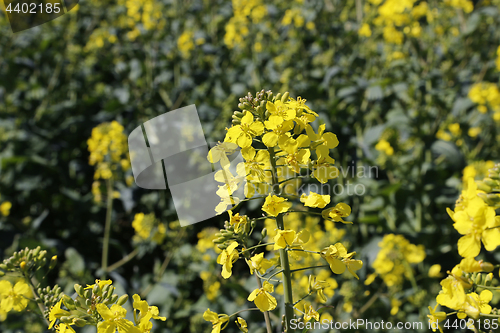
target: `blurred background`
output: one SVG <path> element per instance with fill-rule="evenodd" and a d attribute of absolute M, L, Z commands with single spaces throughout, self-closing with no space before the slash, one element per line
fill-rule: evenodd
<path fill-rule="evenodd" d="M 336 321 L 354 319 L 427 322 L 428 306 L 434 306 L 440 278 L 460 260 L 455 246 L 459 237 L 445 208 L 452 208 L 460 193 L 464 167 L 479 180 L 498 158 L 500 111 L 500 0 L 352 0 L 295 0 L 266 2 L 262 0 L 122 0 L 108 1 L 84 0 L 70 12 L 49 23 L 13 35 L 3 8 L 0 14 L 0 257 L 6 258 L 19 248 L 40 246 L 58 257 L 58 266 L 43 279 L 48 285 L 58 283 L 65 292 L 73 294 L 73 283 L 92 284 L 95 278 L 108 276 L 125 292 L 142 294 L 168 320 L 156 323 L 153 332 L 209 332 L 212 328 L 201 316 L 207 308 L 220 313 L 231 313 L 250 306 L 246 299 L 254 284 L 244 263 L 237 263 L 232 280 L 222 280 L 212 239 L 227 218 L 227 214 L 181 229 L 169 191 L 142 190 L 135 185 L 129 165 L 127 139 L 129 132 L 155 116 L 195 103 L 208 142 L 222 141 L 241 96 L 265 89 L 303 97 L 341 144 L 333 151 L 337 166 L 349 171 L 330 182 L 348 187 L 331 200 L 351 204 L 353 225 L 334 225 L 297 219 L 293 223 L 307 225 L 314 222 L 317 240 L 343 239 L 364 263 L 359 281 L 345 276 L 330 276 L 329 307 L 321 316 Z M 389 255 L 382 261 L 402 268 L 390 277 L 375 263 L 384 235 L 402 235 L 393 244 L 416 244 L 424 254 L 412 261 Z M 43 332 L 47 329 L 34 312 L 5 314 L 0 325 L 1 332 Z M 106 219 L 111 219 L 108 272 L 103 272 L 101 260 Z M 245 316 L 252 332 L 265 332 L 262 314 L 252 312 Z M 258 202 L 251 202 L 240 211 L 255 216 L 261 214 Z M 102 141 L 117 145 L 115 157 L 99 146 Z M 361 167 L 373 167 L 376 173 L 358 175 Z M 279 308 L 272 319 L 276 328 L 282 322 Z M 231 321 L 226 332 L 238 332 L 237 326 Z M 489 253 L 485 258 L 499 263 L 500 257 Z"/>

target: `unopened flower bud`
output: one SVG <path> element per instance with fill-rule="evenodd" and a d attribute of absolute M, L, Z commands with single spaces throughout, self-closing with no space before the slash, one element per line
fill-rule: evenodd
<path fill-rule="evenodd" d="M 75 284 L 74 287 L 75 291 L 79 296 L 83 298 L 85 297 L 84 294 L 84 290 L 82 286 L 78 284 Z"/>
<path fill-rule="evenodd" d="M 67 295 L 63 295 L 63 297 L 62 297 L 64 305 L 70 310 L 76 310 L 76 308 L 75 303 L 73 299 Z"/>
<path fill-rule="evenodd" d="M 80 327 L 85 327 L 83 326 L 87 325 L 87 321 L 81 318 L 73 318 L 73 320 L 72 321 L 75 326 Z"/>
<path fill-rule="evenodd" d="M 122 295 L 117 301 L 117 305 L 121 306 L 126 303 L 128 299 L 128 295 L 126 294 L 124 295 Z"/>
<path fill-rule="evenodd" d="M 23 260 L 20 264 L 20 269 L 23 271 L 25 271 L 26 267 L 26 262 L 24 261 Z"/>
<path fill-rule="evenodd" d="M 480 261 L 480 265 L 481 269 L 485 272 L 492 272 L 494 269 L 495 268 L 494 265 L 488 262 L 484 262 Z"/>
<path fill-rule="evenodd" d="M 110 300 L 110 303 L 114 303 L 118 300 L 118 296 L 117 294 L 113 294 Z"/>
<path fill-rule="evenodd" d="M 94 295 L 98 295 L 100 292 L 99 284 L 96 283 L 93 288 L 92 291 L 92 292 Z"/>
<path fill-rule="evenodd" d="M 55 255 L 51 257 L 50 265 L 49 266 L 49 270 L 53 269 L 56 266 L 57 262 L 57 255 Z"/>
<path fill-rule="evenodd" d="M 267 235 L 267 228 L 263 228 L 261 232 L 262 238 L 265 238 Z"/>
<path fill-rule="evenodd" d="M 289 92 L 285 92 L 281 98 L 281 102 L 284 103 L 288 102 L 289 96 Z"/>
<path fill-rule="evenodd" d="M 485 278 L 484 280 L 484 284 L 487 286 L 490 286 L 493 279 L 493 273 L 488 273 Z"/>

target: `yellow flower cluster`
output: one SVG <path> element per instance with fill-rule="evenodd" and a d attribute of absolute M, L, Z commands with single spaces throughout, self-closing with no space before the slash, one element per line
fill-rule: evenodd
<path fill-rule="evenodd" d="M 167 228 L 165 224 L 158 221 L 155 217 L 154 213 L 148 214 L 146 215 L 143 213 L 136 214 L 132 223 L 132 227 L 135 229 L 134 241 L 139 242 L 151 239 L 151 241 L 157 244 L 161 244 L 166 236 L 167 234 Z"/>
<path fill-rule="evenodd" d="M 130 163 L 128 155 L 127 137 L 124 133 L 124 128 L 116 120 L 109 123 L 103 123 L 92 129 L 91 137 L 87 140 L 88 148 L 90 153 L 89 164 L 96 167 L 94 175 L 94 182 L 92 185 L 92 191 L 95 201 L 99 202 L 102 198 L 101 196 L 99 179 L 108 180 L 113 178 L 113 174 L 120 169 L 124 172 L 130 169 Z M 118 192 L 108 194 L 115 197 L 119 196 Z M 127 183 L 131 183 L 128 178 Z"/>
<path fill-rule="evenodd" d="M 409 264 L 416 264 L 422 262 L 425 258 L 425 250 L 423 245 L 417 245 L 411 244 L 403 235 L 387 234 L 383 238 L 379 244 L 380 250 L 372 266 L 376 272 L 367 277 L 365 284 L 369 285 L 375 280 L 376 276 L 380 276 L 386 285 L 393 290 L 397 290 L 401 289 L 405 277 L 410 280 L 414 278 L 413 268 Z"/>
<path fill-rule="evenodd" d="M 224 38 L 224 43 L 231 49 L 235 47 L 243 45 L 245 40 L 249 33 L 251 24 L 256 24 L 263 21 L 263 20 L 267 14 L 267 8 L 262 0 L 232 0 L 234 16 L 233 16 L 226 25 L 226 32 Z"/>
<path fill-rule="evenodd" d="M 346 243 L 339 242 L 345 232 L 334 227 L 334 222 L 352 223 L 343 219 L 351 214 L 350 206 L 342 202 L 327 208 L 331 200 L 330 196 L 310 191 L 299 196 L 297 192 L 298 179 L 307 177 L 314 178 L 323 184 L 339 175 L 329 151 L 340 144 L 335 134 L 325 131 L 325 125 L 319 125 L 316 131 L 311 124 L 319 116 L 307 106 L 303 98 L 292 99 L 288 93 L 275 95 L 271 91 L 261 90 L 254 98 L 251 94 L 241 99 L 239 106 L 244 112 L 234 112 L 232 127 L 228 128 L 224 141 L 210 150 L 207 159 L 212 163 L 218 162 L 222 168 L 214 174 L 214 179 L 222 184 L 216 193 L 222 200 L 215 210 L 219 214 L 225 211 L 229 205 L 237 205 L 246 199 L 235 194 L 241 187 L 245 198 L 264 198 L 261 208 L 265 216 L 255 219 L 229 211 L 229 221 L 225 221 L 225 229 L 214 235 L 214 243 L 222 250 L 216 260 L 222 267 L 221 277 L 226 280 L 232 276 L 235 263 L 240 259 L 245 259 L 251 273 L 258 278 L 259 284 L 247 297 L 263 312 L 275 310 L 277 301 L 273 294 L 275 290 L 275 276 L 284 282 L 276 287 L 277 294 L 283 294 L 287 318 L 293 318 L 293 311 L 303 314 L 303 320 L 319 320 L 320 316 L 311 303 L 304 300 L 313 295 L 317 301 L 323 303 L 334 294 L 337 282 L 331 275 L 347 272 L 358 279 L 356 272 L 362 268 L 363 262 L 354 258 L 356 252 L 347 252 Z M 212 322 L 212 332 L 218 332 L 226 326 L 231 316 L 217 314 L 207 310 L 204 316 L 205 320 Z M 248 241 L 253 242 L 251 235 L 259 219 L 265 219 L 261 242 L 251 247 Z M 244 161 L 236 165 L 236 176 L 230 172 L 231 165 L 228 156 L 233 154 L 239 146 Z M 324 230 L 319 223 L 320 219 L 307 217 L 308 212 L 304 207 L 323 209 L 316 213 L 324 218 Z M 300 211 L 291 211 L 293 201 L 299 199 L 304 205 Z M 257 248 L 265 246 L 274 256 L 267 256 L 265 252 L 255 253 Z M 299 270 L 311 271 L 311 275 L 290 274 Z M 318 259 L 323 259 L 327 265 L 317 265 Z M 304 296 L 296 302 L 292 302 L 296 296 Z M 294 183 L 291 189 L 286 188 L 289 182 Z M 245 325 L 237 322 L 240 328 L 247 329 Z M 313 171 L 303 176 L 303 170 Z M 261 244 L 267 238 L 269 243 Z"/>
<path fill-rule="evenodd" d="M 467 317 L 477 319 L 484 315 L 490 314 L 492 309 L 489 303 L 493 298 L 494 288 L 489 289 L 493 276 L 492 271 L 495 266 L 482 260 L 475 260 L 480 255 L 482 242 L 486 251 L 494 251 L 500 244 L 500 221 L 494 209 L 498 208 L 500 183 L 494 179 L 500 179 L 498 165 L 491 168 L 493 162 L 484 162 L 469 166 L 464 169 L 464 189 L 456 203 L 454 210 L 447 209 L 448 213 L 454 222 L 453 226 L 462 237 L 458 241 L 458 252 L 464 259 L 449 272 L 447 277 L 440 282 L 442 289 L 435 299 L 439 305 L 445 306 L 456 311 L 458 318 L 463 319 Z M 446 318 L 446 312 L 439 312 L 436 316 L 436 309 L 429 308 L 431 312 L 430 320 L 434 320 L 438 317 Z M 488 176 L 479 182 L 474 179 L 485 174 L 484 167 L 490 167 Z"/>
<path fill-rule="evenodd" d="M 482 82 L 473 85 L 469 91 L 468 96 L 474 103 L 478 104 L 477 109 L 480 112 L 484 114 L 488 112 L 490 108 L 493 112 L 493 119 L 500 122 L 500 91 L 497 85 L 493 83 L 487 82 Z"/>

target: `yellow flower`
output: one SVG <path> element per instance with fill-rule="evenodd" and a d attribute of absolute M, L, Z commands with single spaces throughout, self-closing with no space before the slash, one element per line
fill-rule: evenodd
<path fill-rule="evenodd" d="M 22 280 L 17 282 L 13 287 L 9 281 L 3 280 L 0 283 L 0 311 L 7 313 L 7 312 L 14 310 L 19 312 L 24 310 L 28 304 L 29 300 L 28 299 L 32 294 L 28 284 Z"/>
<path fill-rule="evenodd" d="M 239 244 L 236 242 L 232 242 L 227 248 L 220 253 L 217 259 L 217 263 L 222 265 L 222 270 L 221 274 L 223 278 L 228 279 L 232 274 L 232 267 L 233 263 L 239 258 L 238 250 L 237 252 L 236 248 Z"/>
<path fill-rule="evenodd" d="M 331 270 L 336 274 L 342 274 L 347 269 L 355 278 L 360 279 L 354 271 L 361 269 L 363 264 L 361 260 L 355 260 L 351 258 L 357 253 L 354 252 L 348 253 L 345 247 L 341 243 L 337 243 L 326 248 L 321 251 L 321 256 L 327 261 L 330 266 Z"/>
<path fill-rule="evenodd" d="M 273 264 L 269 259 L 264 258 L 264 253 L 260 253 L 256 255 L 255 255 L 248 260 L 246 260 L 246 261 L 249 266 L 251 274 L 253 274 L 256 269 L 260 274 L 264 274 Z"/>
<path fill-rule="evenodd" d="M 319 181 L 324 184 L 330 179 L 334 179 L 334 178 L 338 177 L 339 173 L 338 169 L 331 165 L 335 163 L 335 160 L 329 156 L 329 149 L 326 145 L 322 144 L 316 148 L 317 161 L 314 161 L 312 176 Z"/>
<path fill-rule="evenodd" d="M 233 154 L 238 147 L 235 143 L 229 142 L 219 142 L 215 147 L 211 148 L 208 154 L 207 158 L 209 162 L 213 163 L 220 162 L 221 166 L 223 167 L 229 164 L 230 162 L 227 156 Z"/>
<path fill-rule="evenodd" d="M 317 291 L 318 296 L 320 300 L 322 303 L 326 303 L 327 299 L 324 294 L 324 289 L 329 287 L 330 285 L 326 281 L 322 281 L 318 280 L 316 276 L 311 275 L 309 276 L 308 293 L 313 293 L 311 292 Z"/>
<path fill-rule="evenodd" d="M 105 285 L 109 285 L 112 284 L 112 280 L 104 280 L 96 279 L 95 282 L 95 284 L 91 285 L 88 285 L 87 283 L 87 287 L 84 289 L 93 289 L 95 285 L 96 284 L 100 285 L 99 286 L 99 289 L 102 290 L 102 289 Z"/>
<path fill-rule="evenodd" d="M 364 23 L 358 31 L 358 34 L 363 37 L 370 37 L 372 34 L 372 32 L 369 25 L 366 23 Z"/>
<path fill-rule="evenodd" d="M 305 135 L 301 135 L 296 139 L 290 138 L 286 136 L 281 136 L 278 141 L 279 142 L 279 146 L 283 151 L 277 155 L 280 156 L 284 156 L 277 161 L 277 165 L 286 165 L 292 170 L 296 173 L 300 173 L 301 167 L 306 167 L 309 163 L 310 153 L 309 149 L 304 148 L 309 145 L 309 138 Z"/>
<path fill-rule="evenodd" d="M 322 211 L 322 215 L 325 219 L 328 218 L 332 219 L 336 222 L 341 222 L 346 224 L 350 224 L 353 222 L 345 221 L 341 218 L 349 216 L 351 212 L 351 210 L 350 206 L 344 203 L 339 203 L 334 207 L 332 207 Z"/>
<path fill-rule="evenodd" d="M 230 225 L 234 227 L 235 232 L 239 233 L 245 230 L 245 226 L 248 224 L 248 220 L 246 215 L 240 216 L 237 212 L 234 216 L 231 210 L 228 211 L 228 212 L 230 219 Z"/>
<path fill-rule="evenodd" d="M 61 309 L 62 300 L 61 298 L 50 310 L 49 315 L 49 319 L 50 323 L 48 328 L 51 330 L 54 325 L 57 319 L 61 318 L 63 316 L 67 316 L 71 314 L 68 311 Z"/>
<path fill-rule="evenodd" d="M 273 195 L 269 194 L 266 198 L 263 207 L 262 205 L 262 210 L 272 216 L 277 216 L 281 213 L 283 213 L 289 210 L 289 209 L 292 205 L 291 203 L 285 202 L 287 199 Z"/>
<path fill-rule="evenodd" d="M 304 302 L 304 315 L 303 319 L 305 323 L 306 322 L 312 319 L 314 319 L 319 322 L 320 316 L 318 312 L 312 307 L 312 305 L 306 302 L 305 304 Z"/>
<path fill-rule="evenodd" d="M 467 201 L 467 205 L 464 210 L 456 212 L 451 216 L 454 222 L 453 226 L 460 234 L 465 235 L 458 240 L 458 248 L 459 254 L 463 257 L 475 257 L 479 254 L 481 247 L 481 240 L 484 246 L 487 251 L 493 251 L 500 243 L 500 229 L 496 228 L 499 224 L 495 218 L 495 210 L 491 207 L 487 206 L 481 198 L 476 197 Z"/>
<path fill-rule="evenodd" d="M 440 282 L 442 289 L 436 298 L 437 303 L 448 307 L 452 309 L 459 310 L 462 306 L 466 300 L 466 296 L 463 285 L 461 280 L 456 279 L 454 275 L 450 275 Z"/>
<path fill-rule="evenodd" d="M 274 246 L 274 250 L 283 249 L 287 247 L 292 245 L 295 239 L 296 234 L 294 230 L 278 230 L 278 231 L 274 238 L 274 242 L 275 242 Z"/>
<path fill-rule="evenodd" d="M 270 164 L 269 152 L 265 150 L 259 150 L 257 153 L 254 148 L 250 146 L 241 150 L 241 153 L 246 162 L 243 163 L 239 163 L 237 167 L 237 174 L 246 176 L 250 175 L 258 178 L 261 182 L 265 180 L 266 175 L 264 169 L 268 168 Z"/>
<path fill-rule="evenodd" d="M 139 314 L 134 316 L 139 323 L 139 329 L 143 332 L 149 332 L 152 328 L 153 324 L 149 321 L 152 319 L 165 321 L 166 317 L 159 316 L 159 309 L 155 306 L 149 306 L 145 300 L 141 300 L 140 296 L 137 294 L 133 294 L 133 305 L 134 311 L 139 311 Z"/>
<path fill-rule="evenodd" d="M 1 204 L 0 205 L 0 213 L 4 216 L 8 216 L 10 214 L 10 210 L 12 206 L 11 202 L 7 201 L 6 201 Z"/>
<path fill-rule="evenodd" d="M 274 290 L 274 286 L 267 281 L 263 281 L 263 287 L 255 290 L 249 295 L 248 300 L 250 301 L 254 301 L 255 305 L 263 312 L 268 311 L 275 309 L 277 305 L 277 301 L 271 294 Z"/>
<path fill-rule="evenodd" d="M 487 290 L 483 290 L 479 295 L 475 292 L 467 294 L 465 303 L 462 306 L 457 316 L 459 319 L 463 319 L 469 316 L 470 318 L 477 319 L 479 318 L 480 314 L 490 314 L 492 309 L 490 305 L 488 304 L 491 300 L 493 295 L 491 291 Z"/>
<path fill-rule="evenodd" d="M 261 135 L 264 131 L 264 124 L 259 121 L 254 121 L 254 118 L 251 112 L 246 112 L 244 116 L 242 117 L 240 125 L 234 125 L 227 130 L 226 136 L 224 141 L 238 144 L 241 148 L 245 148 L 250 146 L 252 142 L 253 137 Z"/>
<path fill-rule="evenodd" d="M 212 323 L 212 329 L 211 333 L 218 333 L 222 330 L 228 325 L 229 321 L 229 316 L 225 314 L 218 314 L 212 311 L 211 312 L 209 308 L 204 312 L 203 317 L 203 319 Z"/>
<path fill-rule="evenodd" d="M 76 333 L 74 329 L 69 325 L 67 324 L 62 323 L 56 326 L 56 328 L 58 333 Z"/>
<path fill-rule="evenodd" d="M 311 191 L 307 197 L 304 193 L 300 198 L 300 201 L 304 203 L 304 206 L 316 208 L 323 208 L 330 203 L 330 195 L 321 195 L 317 193 Z"/>
<path fill-rule="evenodd" d="M 104 304 L 100 303 L 96 305 L 96 311 L 100 314 L 104 321 L 98 323 L 97 328 L 97 333 L 106 333 L 115 332 L 117 329 L 119 333 L 141 333 L 140 328 L 135 327 L 133 323 L 125 318 L 127 311 L 122 307 L 116 304 L 112 305 L 110 309 Z"/>
<path fill-rule="evenodd" d="M 428 308 L 430 313 L 431 314 L 426 316 L 429 318 L 429 324 L 433 331 L 435 332 L 437 327 L 438 328 L 441 333 L 443 333 L 443 331 L 439 322 L 443 322 L 445 321 L 447 316 L 445 312 L 436 312 L 436 311 L 438 304 L 434 307 L 434 309 L 429 306 Z M 433 326 L 433 323 L 437 323 L 439 325 L 437 326 L 438 327 Z"/>
<path fill-rule="evenodd" d="M 389 142 L 383 139 L 379 141 L 375 147 L 376 150 L 383 152 L 387 155 L 390 156 L 392 156 L 394 152 L 394 150 L 391 146 Z"/>
<path fill-rule="evenodd" d="M 243 318 L 239 317 L 238 317 L 236 321 L 235 321 L 241 331 L 245 333 L 248 333 L 247 323 Z"/>
<path fill-rule="evenodd" d="M 428 272 L 428 276 L 432 278 L 437 278 L 442 276 L 441 271 L 441 265 L 437 264 L 435 264 L 430 267 Z"/>

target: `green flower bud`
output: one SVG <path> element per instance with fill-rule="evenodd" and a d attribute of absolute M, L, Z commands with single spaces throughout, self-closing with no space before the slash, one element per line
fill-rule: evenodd
<path fill-rule="evenodd" d="M 80 327 L 85 327 L 83 326 L 87 325 L 87 321 L 81 318 L 73 318 L 72 322 L 75 326 Z"/>
<path fill-rule="evenodd" d="M 75 303 L 73 299 L 67 295 L 63 295 L 62 299 L 65 306 L 70 310 L 76 310 L 76 308 Z"/>
<path fill-rule="evenodd" d="M 49 270 L 53 269 L 56 266 L 57 262 L 57 255 L 55 255 L 51 257 L 50 265 L 49 266 Z"/>
<path fill-rule="evenodd" d="M 484 280 L 484 284 L 487 286 L 490 286 L 493 279 L 493 273 L 488 273 L 490 274 L 487 274 Z"/>
<path fill-rule="evenodd" d="M 493 264 L 486 262 L 484 262 L 480 261 L 480 266 L 483 271 L 488 272 L 492 272 L 494 269 L 495 268 Z"/>
<path fill-rule="evenodd" d="M 8 268 L 6 264 L 2 263 L 1 265 L 0 263 L 0 269 L 3 270 L 8 270 Z"/>
<path fill-rule="evenodd" d="M 33 257 L 37 257 L 39 255 L 41 248 L 42 247 L 38 246 L 36 248 L 32 250 L 32 253 Z"/>
<path fill-rule="evenodd" d="M 288 102 L 289 96 L 289 92 L 285 92 L 281 98 L 281 102 L 284 103 Z"/>
<path fill-rule="evenodd" d="M 232 119 L 232 124 L 235 125 L 239 125 L 241 124 L 241 120 L 239 119 Z"/>
<path fill-rule="evenodd" d="M 84 298 L 84 290 L 82 286 L 78 284 L 75 284 L 74 287 L 75 291 L 80 297 Z"/>
<path fill-rule="evenodd" d="M 213 240 L 213 243 L 216 244 L 221 244 L 225 242 L 225 238 L 221 237 L 219 238 L 217 238 Z"/>
<path fill-rule="evenodd" d="M 41 250 L 38 256 L 38 260 L 42 260 L 44 259 L 47 252 L 48 251 L 44 250 L 42 252 Z"/>
<path fill-rule="evenodd" d="M 85 305 L 88 307 L 92 306 L 92 301 L 90 299 L 86 299 L 85 301 Z"/>
<path fill-rule="evenodd" d="M 0 277 L 3 277 L 5 274 L 3 271 L 0 271 Z"/>
<path fill-rule="evenodd" d="M 281 98 L 281 93 L 277 93 L 274 98 L 274 101 L 282 99 Z"/>
<path fill-rule="evenodd" d="M 113 294 L 110 300 L 110 303 L 114 303 L 118 300 L 118 296 L 117 294 Z"/>
<path fill-rule="evenodd" d="M 267 235 L 267 228 L 263 228 L 261 232 L 262 238 L 265 238 Z"/>
<path fill-rule="evenodd" d="M 84 297 L 85 299 L 89 299 L 90 298 L 92 293 L 91 290 L 88 289 L 84 291 Z"/>
<path fill-rule="evenodd" d="M 481 273 L 477 273 L 477 275 L 476 275 L 474 280 L 475 284 L 480 285 L 484 284 L 483 283 L 483 277 Z"/>
<path fill-rule="evenodd" d="M 93 288 L 92 291 L 93 294 L 96 295 L 100 294 L 100 289 L 98 284 L 96 283 Z"/>
<path fill-rule="evenodd" d="M 126 294 L 124 295 L 123 295 L 118 299 L 117 304 L 117 305 L 121 306 L 126 303 L 128 299 L 128 295 Z"/>

